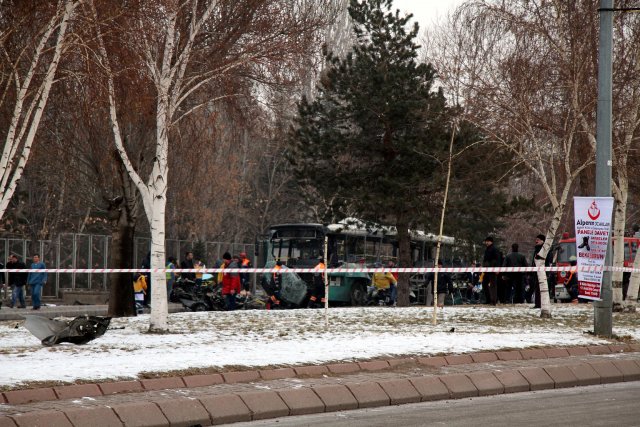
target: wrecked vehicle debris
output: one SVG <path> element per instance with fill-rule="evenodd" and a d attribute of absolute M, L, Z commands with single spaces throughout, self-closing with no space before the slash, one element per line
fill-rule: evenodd
<path fill-rule="evenodd" d="M 41 341 L 43 345 L 50 346 L 64 342 L 68 342 L 76 344 L 85 344 L 103 335 L 108 328 L 111 317 L 92 316 L 79 316 L 70 321 L 63 321 L 50 319 L 41 316 L 25 315 L 25 319 L 24 327 Z"/>

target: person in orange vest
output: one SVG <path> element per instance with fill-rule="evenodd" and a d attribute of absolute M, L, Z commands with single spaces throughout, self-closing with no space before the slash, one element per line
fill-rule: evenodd
<path fill-rule="evenodd" d="M 314 267 L 313 280 L 313 286 L 311 295 L 308 304 L 308 308 L 320 308 L 324 307 L 326 301 L 325 294 L 325 283 L 324 270 L 327 268 L 322 257 L 318 258 L 318 259 L 318 264 Z"/>
<path fill-rule="evenodd" d="M 239 256 L 240 258 L 240 269 L 248 269 L 252 267 L 251 261 L 247 256 L 246 252 L 240 252 Z M 240 278 L 242 287 L 246 294 L 250 289 L 250 273 L 241 273 Z"/>

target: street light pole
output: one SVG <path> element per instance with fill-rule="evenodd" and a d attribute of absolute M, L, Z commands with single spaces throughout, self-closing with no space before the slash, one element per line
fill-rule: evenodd
<path fill-rule="evenodd" d="M 612 56 L 613 30 L 613 0 L 601 0 L 599 12 L 600 22 L 600 31 L 598 61 L 598 88 L 596 138 L 596 197 L 611 197 L 612 175 Z M 594 302 L 594 334 L 608 337 L 612 336 L 612 294 L 611 271 L 604 271 L 601 292 L 601 301 Z M 611 265 L 611 239 L 609 239 L 605 261 L 606 266 Z"/>

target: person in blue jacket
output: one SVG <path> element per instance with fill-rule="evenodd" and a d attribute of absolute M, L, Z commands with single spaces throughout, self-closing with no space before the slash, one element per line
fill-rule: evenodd
<path fill-rule="evenodd" d="M 47 272 L 41 272 L 33 271 L 28 273 L 27 283 L 31 288 L 33 310 L 37 310 L 40 309 L 41 303 L 41 294 L 43 286 L 47 283 Z M 46 265 L 42 262 L 41 262 L 39 254 L 35 254 L 33 257 L 33 262 L 31 265 L 31 270 L 41 270 L 46 269 Z"/>

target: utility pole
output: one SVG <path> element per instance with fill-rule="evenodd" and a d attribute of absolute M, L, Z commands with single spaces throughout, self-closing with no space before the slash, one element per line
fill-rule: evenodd
<path fill-rule="evenodd" d="M 596 197 L 611 197 L 612 175 L 612 57 L 613 31 L 613 0 L 601 0 L 599 12 L 600 22 L 600 30 L 598 60 L 598 85 L 596 143 Z M 601 292 L 601 301 L 594 302 L 594 334 L 607 337 L 612 337 L 612 284 L 610 271 L 604 271 Z M 611 263 L 611 239 L 609 239 L 604 265 L 608 267 Z"/>

